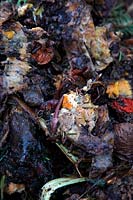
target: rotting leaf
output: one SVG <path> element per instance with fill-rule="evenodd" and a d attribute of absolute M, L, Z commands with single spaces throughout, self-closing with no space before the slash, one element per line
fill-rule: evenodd
<path fill-rule="evenodd" d="M 3 5 L 0 5 L 0 26 L 6 21 L 9 19 L 11 19 L 13 16 L 13 10 L 11 4 L 6 2 L 7 3 L 3 2 L 5 3 L 0 3 Z"/>
<path fill-rule="evenodd" d="M 1 28 L 1 30 L 2 38 L 0 42 L 1 47 L 0 48 L 2 53 L 7 57 L 5 61 L 3 61 L 4 68 L 3 73 L 1 76 L 2 83 L 1 83 L 3 91 L 10 94 L 14 92 L 18 91 L 27 86 L 26 81 L 26 76 L 29 71 L 31 68 L 27 60 L 29 55 L 28 56 L 27 49 L 28 44 L 27 42 L 27 38 L 22 28 L 22 25 L 18 22 L 10 22 L 10 24 L 7 20 Z"/>
<path fill-rule="evenodd" d="M 107 41 L 106 34 L 106 28 L 104 27 L 96 27 L 95 35 L 94 39 L 92 39 L 90 46 L 91 52 L 93 57 L 95 58 L 96 62 L 96 70 L 99 71 L 100 71 L 106 68 L 109 64 L 110 63 L 114 60 L 113 59 L 110 54 L 109 45 Z"/>
<path fill-rule="evenodd" d="M 28 63 L 20 60 L 15 59 L 17 58 L 11 58 L 13 59 L 8 59 L 7 64 L 5 64 L 5 67 L 4 72 L 2 78 L 3 78 L 3 82 L 2 86 L 4 90 L 10 94 L 12 93 L 20 90 L 27 87 L 27 85 L 25 81 L 26 81 L 26 75 L 27 73 L 30 69 L 31 68 Z"/>
<path fill-rule="evenodd" d="M 114 137 L 112 131 L 110 131 L 108 127 L 109 119 L 107 108 L 106 106 L 102 106 L 100 107 L 93 105 L 88 94 L 84 95 L 79 95 L 73 92 L 69 94 L 65 94 L 63 99 L 62 106 L 58 116 L 58 120 L 59 124 L 57 128 L 57 134 L 61 135 L 61 136 L 66 138 L 73 142 L 74 144 L 95 157 L 94 162 L 92 166 L 102 171 L 105 171 L 108 167 L 112 165 L 112 154 Z M 93 131 L 96 126 L 95 132 L 95 136 L 93 135 Z M 98 126 L 102 128 L 101 129 L 97 128 Z M 71 106 L 68 105 L 70 104 Z"/>
<path fill-rule="evenodd" d="M 52 59 L 54 55 L 53 43 L 54 42 L 46 39 L 47 38 L 43 39 L 44 35 L 46 36 L 47 35 L 47 31 L 46 33 L 42 28 L 38 27 L 34 28 L 33 27 L 30 31 L 29 29 L 30 35 L 36 40 L 34 41 L 33 39 L 32 48 L 32 52 L 31 50 L 32 58 L 40 65 L 44 65 L 50 62 Z"/>
<path fill-rule="evenodd" d="M 42 47 L 36 51 L 36 52 L 32 54 L 32 58 L 36 60 L 36 62 L 40 65 L 44 65 L 50 62 L 54 55 L 53 50 L 51 47 L 45 47 L 43 43 L 42 46 Z"/>
<path fill-rule="evenodd" d="M 111 105 L 113 109 L 117 110 L 119 112 L 123 112 L 131 114 L 133 113 L 133 100 L 128 98 L 124 98 L 120 97 L 122 98 L 117 99 L 119 100 L 113 101 Z"/>
<path fill-rule="evenodd" d="M 61 21 L 63 28 L 63 35 L 62 35 L 66 52 L 72 69 L 85 69 L 90 73 L 94 73 L 94 71 L 100 71 L 106 68 L 113 60 L 110 54 L 110 52 L 107 39 L 106 38 L 106 28 L 104 27 L 96 27 L 96 30 L 91 15 L 90 7 L 84 2 L 86 1 L 68 1 L 65 6 L 66 10 L 65 15 L 66 13 L 66 17 L 68 20 L 70 22 L 64 25 Z M 95 59 L 95 64 L 93 63 L 92 58 Z M 74 18 L 71 16 L 75 16 Z"/>
<path fill-rule="evenodd" d="M 133 160 L 133 147 L 132 149 L 133 141 L 133 124 L 131 123 L 118 123 L 120 124 L 116 124 L 114 125 L 115 133 L 115 150 L 117 154 L 121 159 L 128 160 L 130 162 L 132 162 Z"/>
<path fill-rule="evenodd" d="M 132 98 L 132 88 L 129 82 L 127 81 L 129 80 L 121 79 L 119 80 L 114 83 L 108 85 L 107 88 L 106 93 L 108 94 L 109 98 L 116 98 L 120 96 L 123 96 L 128 98 Z"/>
<path fill-rule="evenodd" d="M 8 57 L 15 57 L 20 59 L 21 60 L 26 60 L 28 57 L 29 56 L 27 50 L 28 42 L 27 37 L 24 32 L 23 27 L 19 22 L 13 22 L 15 21 L 9 22 L 11 21 L 6 21 L 3 25 L 0 30 L 1 32 L 0 50 L 1 50 L 3 54 L 4 54 Z"/>
<path fill-rule="evenodd" d="M 20 17 L 25 15 L 28 9 L 32 8 L 33 6 L 33 4 L 29 3 L 27 3 L 22 6 L 18 8 L 18 16 Z"/>
<path fill-rule="evenodd" d="M 10 186 L 10 191 L 8 192 L 12 193 L 19 189 L 24 189 L 23 184 L 27 187 L 31 187 L 31 190 L 36 190 L 38 185 L 42 183 L 40 182 L 46 180 L 47 182 L 52 175 L 52 172 L 50 164 L 50 160 L 44 160 L 45 155 L 47 155 L 47 151 L 44 150 L 46 150 L 39 140 L 35 137 L 36 131 L 34 123 L 31 120 L 26 112 L 22 110 L 23 109 L 19 106 L 15 106 L 11 108 L 10 117 L 10 123 L 9 130 L 10 128 L 9 139 L 9 143 L 10 145 L 6 154 L 1 161 L 0 169 L 0 173 L 4 173 L 6 176 L 8 184 L 9 183 L 14 183 L 12 184 Z M 15 182 L 15 184 L 20 183 L 23 185 L 14 185 Z M 31 184 L 34 183 L 33 185 Z"/>
<path fill-rule="evenodd" d="M 16 184 L 12 182 L 8 185 L 9 186 L 5 188 L 5 192 L 11 195 L 12 194 L 16 192 L 20 192 L 19 193 L 25 190 L 25 185 L 23 184 Z"/>
<path fill-rule="evenodd" d="M 41 200 L 50 200 L 52 193 L 54 193 L 56 189 L 57 190 L 59 188 L 73 184 L 79 183 L 87 181 L 87 179 L 83 177 L 84 178 L 61 178 L 55 179 L 45 184 L 42 189 Z"/>
<path fill-rule="evenodd" d="M 15 32 L 13 31 L 5 31 L 4 34 L 10 41 L 14 36 Z"/>
<path fill-rule="evenodd" d="M 119 33 L 117 38 L 114 34 L 112 24 L 104 24 L 103 16 L 107 16 L 115 0 L 98 0 L 97 2 L 92 0 L 47 0 L 35 1 L 29 0 L 27 5 L 24 1 L 18 1 L 10 0 L 11 4 L 5 3 L 0 12 L 1 19 L 0 24 L 0 59 L 1 63 L 0 72 L 0 118 L 1 124 L 5 122 L 5 114 L 9 119 L 9 131 L 5 128 L 5 132 L 0 128 L 1 133 L 0 144 L 2 148 L 0 163 L 0 173 L 8 175 L 6 182 L 16 184 L 23 183 L 29 194 L 35 186 L 34 197 L 39 194 L 38 190 L 46 177 L 50 177 L 46 181 L 53 179 L 51 169 L 52 164 L 54 168 L 54 177 L 63 177 L 64 173 L 71 174 L 76 172 L 73 168 L 69 167 L 68 161 L 64 159 L 58 159 L 58 153 L 55 146 L 57 145 L 60 149 L 74 165 L 80 162 L 79 170 L 86 176 L 98 176 L 98 178 L 106 176 L 117 180 L 117 174 L 116 165 L 119 169 L 119 162 L 126 163 L 132 159 L 131 150 L 132 135 L 126 133 L 130 132 L 133 111 L 132 89 L 130 94 L 131 67 L 132 49 L 129 44 L 133 41 L 127 39 L 127 43 L 124 44 L 125 36 Z M 81 197 L 106 199 L 110 198 L 114 199 L 121 198 L 120 194 L 112 196 L 113 185 L 107 190 L 108 185 L 101 190 L 95 187 L 95 182 L 93 187 L 87 188 L 85 183 L 84 188 L 87 192 Z M 50 166 L 41 162 L 45 156 L 42 152 L 42 146 L 46 150 L 45 142 L 50 147 L 51 159 Z M 131 192 L 129 184 L 125 184 L 118 182 L 118 190 L 125 191 L 127 195 L 122 195 L 122 199 L 131 199 Z M 55 52 L 53 61 L 45 67 L 40 67 L 52 61 L 53 47 L 56 47 L 60 55 L 59 61 Z M 120 13 L 120 18 L 124 21 L 113 24 L 120 25 L 132 21 Z M 114 86 L 108 90 L 110 92 L 105 94 L 105 88 L 111 81 Z M 53 86 L 53 77 L 56 77 L 57 82 L 55 84 L 57 91 Z M 114 159 L 112 168 L 112 152 L 114 149 Z M 109 178 L 108 184 L 113 184 Z M 126 48 L 120 45 L 129 45 Z M 123 54 L 122 60 L 119 51 Z M 55 106 L 57 106 L 54 114 L 53 114 Z M 128 7 L 126 1 L 124 6 Z M 86 162 L 81 163 L 84 158 Z M 88 80 L 88 87 L 85 86 Z M 121 30 L 121 26 L 116 28 Z M 122 160 L 115 156 L 118 155 Z M 128 179 L 124 182 L 129 183 Z M 120 61 L 122 65 L 119 68 Z M 123 117 L 120 121 L 120 115 Z M 124 121 L 123 125 L 119 123 Z M 9 148 L 3 148 L 4 145 Z M 116 176 L 112 178 L 111 174 Z M 115 139 L 115 147 L 113 150 L 114 144 Z M 122 37 L 122 41 L 118 38 Z M 81 90 L 83 86 L 85 90 Z M 70 198 L 74 198 L 73 194 Z M 133 164 L 129 162 L 128 165 Z"/>

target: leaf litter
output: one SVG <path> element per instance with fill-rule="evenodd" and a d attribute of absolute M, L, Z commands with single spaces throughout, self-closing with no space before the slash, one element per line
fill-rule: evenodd
<path fill-rule="evenodd" d="M 132 148 L 133 140 L 132 77 L 132 26 L 130 12 L 131 14 L 132 4 L 113 0 L 95 1 L 68 0 L 22 1 L 2 1 L 0 4 L 0 179 L 1 199 L 59 199 L 75 200 L 80 199 L 131 199 L 132 191 L 132 172 L 133 152 Z M 66 179 L 66 183 L 62 182 Z"/>

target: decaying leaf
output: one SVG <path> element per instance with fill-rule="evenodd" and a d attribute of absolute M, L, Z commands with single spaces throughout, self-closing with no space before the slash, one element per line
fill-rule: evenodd
<path fill-rule="evenodd" d="M 3 77 L 3 82 L 2 86 L 5 91 L 9 93 L 9 94 L 27 87 L 26 80 L 26 75 L 27 73 L 30 69 L 31 68 L 28 63 L 20 60 L 18 60 L 15 58 L 10 59 L 12 58 L 8 59 L 6 64 L 5 65 L 4 73 L 3 74 L 2 79 Z"/>
<path fill-rule="evenodd" d="M 13 12 L 11 4 L 6 2 L 7 3 L 0 3 L 3 5 L 0 5 L 1 6 L 0 11 L 0 26 L 6 21 L 9 19 L 11 19 L 13 16 Z"/>
<path fill-rule="evenodd" d="M 27 50 L 28 42 L 27 37 L 23 30 L 23 26 L 18 22 L 13 22 L 15 21 L 9 22 L 11 21 L 6 21 L 0 29 L 1 35 L 0 47 L 1 53 L 7 56 L 8 57 L 16 57 L 20 59 L 21 60 L 26 60 L 28 57 L 29 56 Z"/>
<path fill-rule="evenodd" d="M 74 107 L 78 106 L 77 105 L 76 101 L 75 100 L 75 96 L 76 98 L 75 93 L 71 92 L 68 96 L 68 94 L 64 94 L 63 98 L 62 107 L 63 108 L 70 110 Z"/>
<path fill-rule="evenodd" d="M 59 188 L 69 185 L 83 182 L 87 181 L 87 179 L 83 177 L 84 178 L 73 178 L 69 177 L 71 178 L 61 178 L 55 179 L 45 184 L 42 189 L 41 200 L 50 200 L 52 193 L 56 192 L 54 191 L 57 190 Z"/>
<path fill-rule="evenodd" d="M 123 160 L 128 160 L 129 162 L 133 162 L 133 147 L 132 149 L 133 143 L 133 124 L 131 123 L 118 123 L 120 124 L 116 124 L 114 125 L 115 133 L 115 150 L 120 158 L 125 159 Z"/>
<path fill-rule="evenodd" d="M 32 58 L 36 60 L 36 62 L 40 65 L 44 65 L 50 62 L 52 59 L 54 55 L 53 48 L 51 47 L 46 47 L 46 45 L 43 41 L 42 45 L 40 42 L 39 45 L 40 43 L 40 48 L 34 53 L 32 54 Z"/>
<path fill-rule="evenodd" d="M 4 187 L 7 196 L 26 190 L 20 196 L 20 198 L 28 192 L 33 194 L 35 199 L 38 199 L 39 191 L 43 184 L 41 200 L 49 200 L 56 189 L 76 183 L 88 181 L 84 184 L 85 188 L 82 194 L 72 191 L 72 194 L 64 193 L 62 195 L 72 195 L 67 199 L 85 199 L 93 197 L 96 199 L 131 199 L 130 178 L 125 180 L 125 185 L 121 187 L 122 183 L 117 178 L 117 174 L 124 162 L 127 172 L 131 177 L 132 173 L 131 167 L 133 160 L 133 153 L 132 149 L 133 137 L 132 138 L 133 126 L 132 122 L 133 116 L 133 106 L 131 77 L 132 40 L 124 35 L 114 32 L 114 29 L 129 33 L 133 32 L 128 30 L 126 20 L 131 29 L 132 26 L 126 15 L 119 15 L 118 23 L 106 24 L 104 16 L 113 18 L 109 14 L 115 0 L 43 0 L 39 1 L 29 0 L 7 0 L 0 4 L 0 174 L 1 178 L 0 182 L 1 198 L 4 199 Z M 115 186 L 122 191 L 126 191 L 126 195 L 118 195 Z M 83 178 L 74 178 L 70 176 L 76 173 Z M 55 179 L 58 177 L 63 177 L 67 174 L 70 178 Z M 81 176 L 91 177 L 92 179 L 87 179 Z M 101 190 L 97 187 L 105 185 Z M 124 25 L 125 26 L 121 28 L 116 25 Z M 98 180 L 93 178 L 97 176 Z M 110 190 L 107 189 L 110 184 Z M 115 191 L 112 197 L 112 191 Z"/>
<path fill-rule="evenodd" d="M 116 82 L 109 85 L 107 87 L 106 93 L 108 94 L 109 98 L 116 98 L 120 96 L 123 96 L 128 98 L 132 98 L 132 88 L 129 82 L 127 81 L 129 80 L 121 79 L 117 81 Z"/>
<path fill-rule="evenodd" d="M 95 106 L 91 103 L 90 98 L 88 95 L 84 96 L 80 95 L 76 95 L 76 93 L 72 92 L 72 93 L 64 95 L 63 100 L 62 107 L 64 107 L 60 110 L 59 117 L 60 127 L 62 131 L 67 133 L 69 135 L 69 133 L 73 135 L 74 136 L 70 136 L 71 137 L 78 136 L 79 132 L 79 130 L 81 127 L 82 126 L 88 125 L 88 128 L 90 132 L 94 127 L 98 117 L 98 111 L 97 106 Z M 65 116 L 65 120 L 64 118 Z M 69 120 L 69 124 L 68 122 Z"/>
<path fill-rule="evenodd" d="M 26 75 L 29 71 L 31 67 L 30 66 L 27 60 L 29 56 L 27 51 L 28 43 L 27 38 L 22 28 L 22 25 L 18 22 L 13 22 L 15 21 L 10 22 L 6 21 L 0 30 L 1 34 L 0 49 L 2 54 L 6 56 L 6 60 L 2 63 L 4 66 L 3 74 L 1 76 L 2 81 L 1 86 L 2 84 L 2 89 L 7 93 L 12 93 L 26 87 Z"/>
<path fill-rule="evenodd" d="M 108 129 L 107 125 L 109 121 L 108 111 L 106 106 L 101 106 L 99 107 L 92 104 L 89 95 L 79 95 L 73 92 L 69 94 L 65 94 L 63 99 L 62 106 L 62 107 L 59 113 L 58 119 L 59 125 L 57 129 L 57 134 L 62 135 L 62 137 L 65 137 L 70 140 L 77 146 L 84 150 L 95 157 L 92 166 L 96 168 L 104 171 L 107 167 L 111 166 L 113 142 L 113 133 Z M 93 134 L 93 130 L 95 129 L 95 137 Z M 100 129 L 98 128 L 94 129 L 96 128 L 94 127 L 100 127 Z"/>
<path fill-rule="evenodd" d="M 1 83 L 3 91 L 10 94 L 14 92 L 19 91 L 27 87 L 27 79 L 28 81 L 27 75 L 31 68 L 30 60 L 32 56 L 40 65 L 48 63 L 53 57 L 53 55 L 54 55 L 52 46 L 48 46 L 48 41 L 46 44 L 46 40 L 40 38 L 46 33 L 42 28 L 38 27 L 30 29 L 24 29 L 22 25 L 18 22 L 12 21 L 4 21 L 4 24 L 0 27 L 0 31 L 1 37 L 0 46 L 1 54 L 5 56 L 6 60 L 2 63 L 4 67 L 3 73 L 1 76 Z M 30 48 L 33 46 L 33 49 Z M 34 43 L 36 44 L 38 45 L 34 45 Z"/>
<path fill-rule="evenodd" d="M 96 27 L 95 34 L 95 36 L 92 40 L 90 44 L 91 53 L 93 57 L 94 57 L 96 61 L 96 65 L 95 66 L 97 71 L 99 71 L 105 69 L 113 60 L 113 59 L 110 54 L 109 46 L 106 36 L 106 28 L 104 27 Z"/>
<path fill-rule="evenodd" d="M 110 54 L 110 52 L 108 42 L 106 36 L 106 28 L 104 27 L 96 27 L 96 30 L 91 16 L 90 7 L 84 2 L 86 1 L 78 1 L 74 0 L 76 1 L 68 1 L 66 5 L 66 12 L 68 16 L 76 16 L 73 18 L 69 19 L 69 17 L 68 17 L 69 23 L 64 27 L 63 36 L 65 47 L 68 57 L 69 58 L 71 67 L 74 68 L 82 69 L 86 68 L 90 71 L 100 71 L 106 68 L 113 60 Z M 95 59 L 96 63 L 96 64 L 93 63 L 90 54 Z M 71 29 L 71 32 L 68 30 Z"/>
<path fill-rule="evenodd" d="M 113 109 L 114 109 L 118 112 L 121 113 L 119 112 L 124 112 L 129 114 L 133 114 L 133 100 L 128 98 L 124 98 L 120 97 L 122 98 L 117 99 L 119 100 L 113 101 L 111 105 Z"/>
<path fill-rule="evenodd" d="M 21 192 L 25 190 L 25 185 L 23 184 L 16 184 L 12 182 L 8 185 L 9 186 L 5 188 L 5 192 L 6 192 L 11 195 L 12 194 L 16 192 Z"/>
<path fill-rule="evenodd" d="M 29 9 L 33 7 L 33 4 L 31 3 L 27 3 L 22 6 L 18 7 L 18 16 L 20 17 L 25 15 L 28 9 Z"/>
<path fill-rule="evenodd" d="M 44 34 L 46 37 L 47 33 L 48 32 L 44 31 L 41 27 L 35 27 L 37 28 L 33 28 L 29 30 L 28 30 L 30 34 L 34 39 L 32 45 L 32 49 L 31 54 L 33 55 L 31 55 L 34 60 L 40 65 L 44 65 L 50 62 L 52 59 L 54 55 L 53 42 L 49 40 L 45 39 L 43 39 Z"/>
<path fill-rule="evenodd" d="M 9 136 L 9 146 L 5 156 L 1 159 L 0 169 L 0 173 L 4 173 L 6 175 L 6 179 L 8 183 L 11 183 L 7 189 L 10 194 L 20 190 L 20 191 L 24 189 L 24 187 L 33 187 L 32 190 L 37 190 L 38 186 L 41 182 L 39 180 L 43 181 L 44 182 L 48 181 L 48 180 L 52 173 L 51 169 L 50 162 L 49 160 L 45 160 L 45 157 L 47 153 L 44 151 L 47 149 L 42 146 L 40 141 L 36 139 L 35 134 L 36 130 L 34 124 L 31 120 L 29 116 L 26 112 L 24 112 L 20 106 L 14 106 L 11 111 L 10 114 L 10 122 L 9 127 L 10 131 Z M 39 120 L 42 126 L 42 119 L 41 122 Z M 20 180 L 19 182 L 17 181 Z M 23 183 L 21 184 L 18 183 Z"/>
<path fill-rule="evenodd" d="M 14 36 L 15 32 L 11 30 L 12 31 L 5 31 L 4 34 L 10 41 Z"/>

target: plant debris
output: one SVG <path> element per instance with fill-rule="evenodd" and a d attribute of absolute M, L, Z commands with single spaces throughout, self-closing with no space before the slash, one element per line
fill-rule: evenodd
<path fill-rule="evenodd" d="M 0 2 L 0 192 L 0 196 L 2 200 L 11 199 L 30 200 L 45 199 L 63 199 L 67 200 L 94 199 L 112 200 L 123 199 L 132 199 L 133 141 L 133 92 L 132 71 L 133 61 L 132 36 L 133 32 L 132 21 L 132 5 L 130 1 L 126 2 L 117 0 L 105 0 L 101 1 L 87 0 L 43 0 L 39 1 L 27 0 L 9 0 Z"/>

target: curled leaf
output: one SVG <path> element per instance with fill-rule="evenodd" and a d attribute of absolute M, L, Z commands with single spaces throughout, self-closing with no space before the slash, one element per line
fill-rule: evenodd
<path fill-rule="evenodd" d="M 62 187 L 67 186 L 73 184 L 79 183 L 87 181 L 87 179 L 85 178 L 57 178 L 59 179 L 55 179 L 51 181 L 50 181 L 44 185 L 42 189 L 41 200 L 50 200 L 52 193 L 56 192 L 54 191 Z"/>

